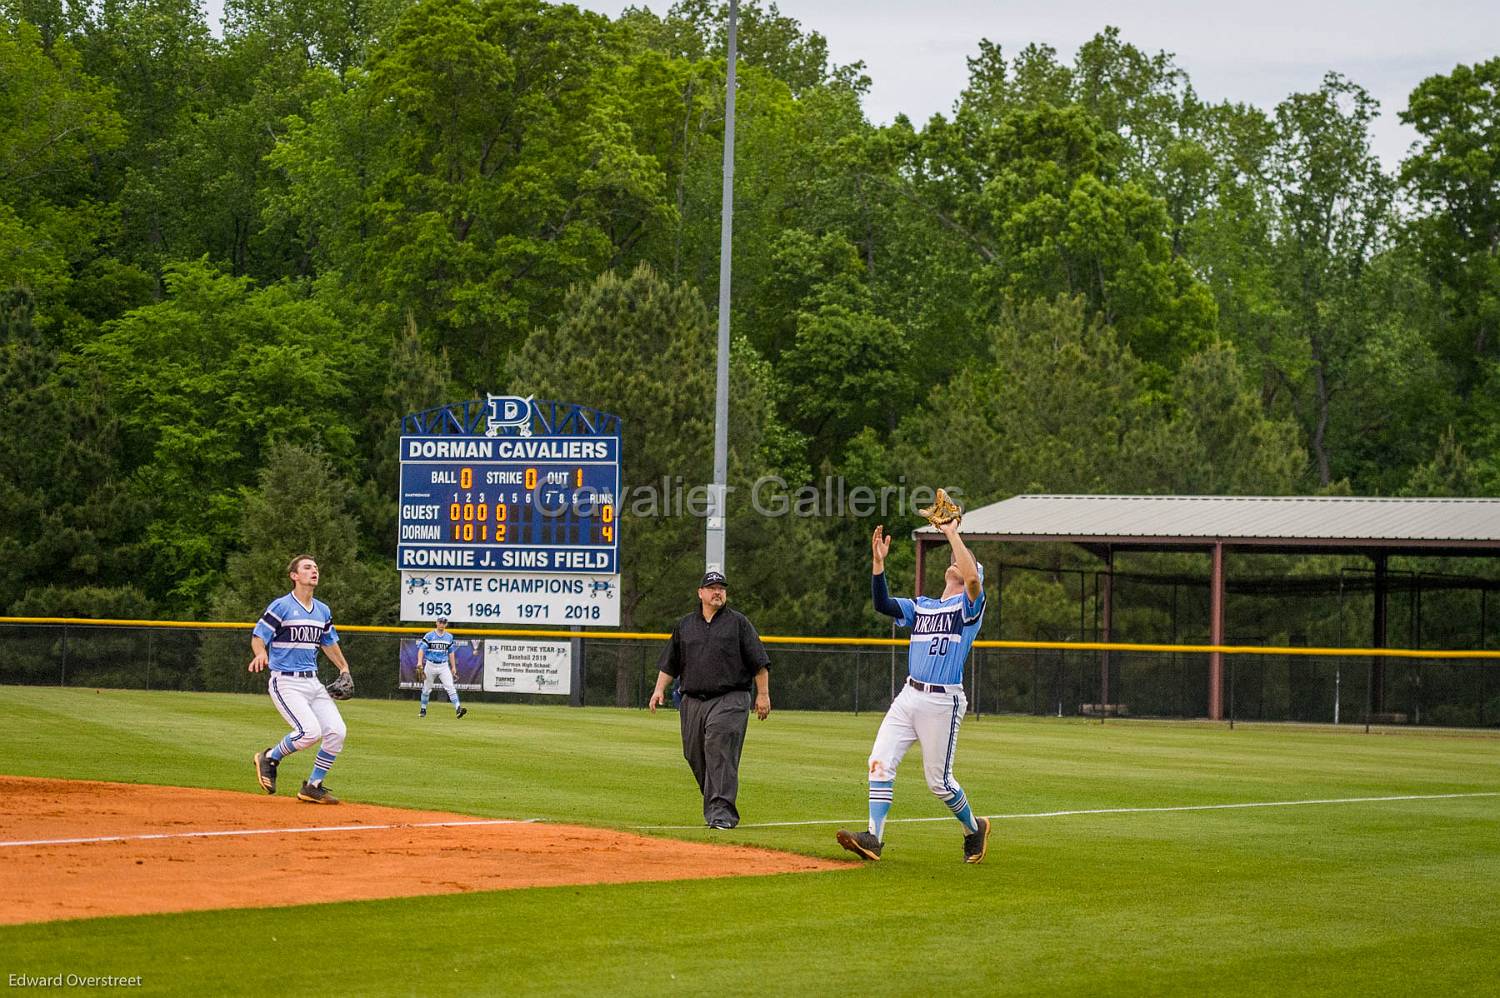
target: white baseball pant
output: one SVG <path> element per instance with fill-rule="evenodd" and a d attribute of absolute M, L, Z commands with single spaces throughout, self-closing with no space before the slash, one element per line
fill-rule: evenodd
<path fill-rule="evenodd" d="M 901 760 L 914 742 L 921 742 L 924 776 L 931 793 L 946 800 L 962 789 L 953 777 L 952 768 L 959 728 L 966 711 L 966 697 L 961 686 L 953 687 L 950 693 L 920 692 L 905 683 L 881 723 L 869 759 L 869 779 L 873 781 L 894 781 Z"/>
<path fill-rule="evenodd" d="M 305 749 L 321 740 L 323 749 L 335 756 L 341 751 L 347 729 L 335 702 L 316 676 L 301 677 L 277 672 L 272 670 L 269 682 L 269 692 L 277 709 L 291 727 L 293 743 L 298 750 Z"/>
<path fill-rule="evenodd" d="M 422 691 L 424 698 L 430 695 L 435 679 L 440 682 L 451 701 L 458 698 L 451 667 L 448 663 L 438 664 L 429 662 L 424 664 L 424 673 Z"/>

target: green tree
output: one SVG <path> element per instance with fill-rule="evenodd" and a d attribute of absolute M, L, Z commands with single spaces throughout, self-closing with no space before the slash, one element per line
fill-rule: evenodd
<path fill-rule="evenodd" d="M 1449 428 L 1443 433 L 1431 460 L 1414 469 L 1402 491 L 1404 495 L 1424 497 L 1468 497 L 1492 494 L 1484 490 L 1485 469 L 1468 454 L 1453 430 Z"/>
<path fill-rule="evenodd" d="M 1008 307 L 990 330 L 990 355 L 984 363 L 965 370 L 933 393 L 930 405 L 903 421 L 892 441 L 896 463 L 912 482 L 949 482 L 961 488 L 968 503 L 981 504 L 1022 492 L 1109 492 L 1123 441 L 1147 414 L 1141 363 L 1080 296 Z"/>
<path fill-rule="evenodd" d="M 179 133 L 195 111 L 214 107 L 216 91 L 211 74 L 218 45 L 196 0 L 127 0 L 102 4 L 91 10 L 88 22 L 76 40 L 88 72 L 113 89 L 116 105 L 127 124 L 123 145 L 103 163 L 111 201 L 118 209 L 121 223 L 114 252 L 158 278 L 167 260 L 176 255 L 185 230 L 173 223 L 182 219 L 183 190 L 174 185 Z"/>
<path fill-rule="evenodd" d="M 267 446 L 279 439 L 319 446 L 345 469 L 356 462 L 354 426 L 364 403 L 353 388 L 372 382 L 375 351 L 316 302 L 283 285 L 257 291 L 246 280 L 227 277 L 202 264 L 182 264 L 167 269 L 167 298 L 112 323 L 84 352 L 105 375 L 106 398 L 120 415 L 123 457 L 136 487 L 159 498 L 158 514 L 148 532 L 153 557 L 140 570 L 170 607 L 200 609 L 217 583 L 240 520 L 243 490 L 265 463 Z"/>
<path fill-rule="evenodd" d="M 1057 106 L 1047 102 L 1007 107 L 1008 98 L 995 97 L 971 114 L 962 103 L 952 123 L 935 116 L 912 146 L 905 168 L 911 196 L 927 204 L 944 223 L 965 234 L 979 259 L 980 318 L 987 319 L 1008 295 L 1023 300 L 1081 293 L 1151 367 L 1153 381 L 1164 381 L 1182 358 L 1204 346 L 1214 333 L 1215 309 L 1212 297 L 1173 249 L 1173 225 L 1164 200 L 1121 173 L 1125 145 L 1080 105 Z M 993 77 L 996 66 L 980 66 Z"/>
<path fill-rule="evenodd" d="M 310 552 L 319 564 L 321 579 L 316 595 L 333 609 L 336 621 L 368 625 L 393 624 L 399 619 L 395 561 L 374 561 L 361 555 L 358 520 L 354 513 L 354 491 L 330 459 L 317 448 L 283 440 L 268 447 L 256 490 L 245 498 L 237 531 L 237 550 L 228 556 L 226 569 L 212 596 L 211 605 L 214 620 L 254 622 L 270 601 L 289 590 L 287 564 L 294 555 Z M 206 688 L 236 690 L 262 689 L 265 680 L 245 673 L 249 654 L 248 625 L 245 633 L 217 632 L 204 642 L 201 666 Z"/>
<path fill-rule="evenodd" d="M 405 415 L 455 401 L 446 350 L 435 353 L 426 349 L 413 317 L 409 316 L 389 347 L 384 380 L 377 404 L 369 405 L 361 429 L 361 451 L 367 455 L 365 466 L 368 476 L 359 485 L 356 500 L 365 534 L 367 548 L 395 561 L 397 543 L 400 465 L 399 440 L 403 431 L 402 420 Z"/>
<path fill-rule="evenodd" d="M 1124 443 L 1112 491 L 1172 494 L 1243 495 L 1293 495 L 1308 463 L 1297 424 L 1289 419 L 1269 418 L 1263 411 L 1256 393 L 1248 387 L 1232 345 L 1221 343 L 1187 359 L 1179 369 L 1168 393 L 1171 401 L 1154 419 L 1144 420 Z"/>
<path fill-rule="evenodd" d="M 101 188 L 95 163 L 123 141 L 123 126 L 106 89 L 84 71 L 81 57 L 67 37 L 54 38 L 49 45 L 35 26 L 24 21 L 13 24 L 0 21 L 0 61 L 5 81 L 0 88 L 0 337 L 37 330 L 56 341 L 73 338 L 84 323 L 74 306 L 75 279 L 97 252 L 96 245 L 113 227 L 113 210 L 96 200 Z"/>
<path fill-rule="evenodd" d="M 774 2 L 764 7 L 753 1 L 737 5 L 737 54 L 743 65 L 760 69 L 786 84 L 799 97 L 835 79 L 848 78 L 860 66 L 833 67 L 829 64 L 826 38 L 817 32 L 805 32 L 798 21 L 782 14 Z M 627 8 L 620 21 L 641 43 L 673 57 L 692 62 L 706 60 L 723 62 L 727 57 L 728 5 L 707 0 L 678 0 L 661 19 L 642 8 Z"/>
<path fill-rule="evenodd" d="M 934 394 L 930 405 L 901 424 L 893 441 L 894 462 L 914 481 L 951 483 L 963 489 L 968 502 L 978 504 L 1025 492 L 1243 494 L 1290 492 L 1305 460 L 1292 424 L 1267 418 L 1244 383 L 1232 348 L 1218 345 L 1186 359 L 1172 382 L 1169 403 L 1150 389 L 1144 366 L 1080 297 L 1010 307 L 990 332 L 992 347 L 988 362 L 963 372 Z"/>
<path fill-rule="evenodd" d="M 533 332 L 514 361 L 511 390 L 597 407 L 622 417 L 622 492 L 619 511 L 623 626 L 664 628 L 686 611 L 702 567 L 704 488 L 712 477 L 712 415 L 714 392 L 713 323 L 696 292 L 683 285 L 668 285 L 643 265 L 624 278 L 608 272 L 589 285 L 571 290 L 557 327 Z M 763 368 L 743 341 L 732 362 L 731 390 L 729 570 L 735 577 L 736 603 L 751 609 L 776 608 L 776 620 L 816 624 L 824 601 L 817 594 L 816 564 L 827 552 L 810 521 L 789 517 L 771 523 L 760 518 L 748 500 L 753 482 L 768 467 L 775 444 L 774 403 Z M 617 699 L 627 703 L 635 666 L 622 661 L 617 678 Z"/>
<path fill-rule="evenodd" d="M 57 350 L 25 339 L 0 342 L 0 424 L 9 429 L 0 436 L 0 465 L 8 469 L 0 479 L 0 607 L 15 608 L 31 591 L 50 586 L 56 593 L 139 584 L 139 567 L 148 555 L 144 536 L 153 498 L 127 486 L 127 470 L 121 467 L 121 422 L 107 404 L 99 378 L 85 365 L 61 364 Z"/>
<path fill-rule="evenodd" d="M 1293 95 L 1276 108 L 1276 138 L 1270 150 L 1269 173 L 1275 206 L 1272 256 L 1290 330 L 1304 350 L 1300 365 L 1278 370 L 1307 439 L 1319 486 L 1330 484 L 1354 428 L 1335 422 L 1342 396 L 1358 387 L 1353 376 L 1369 329 L 1380 321 L 1370 262 L 1388 243 L 1394 187 L 1370 147 L 1370 127 L 1379 107 L 1362 87 L 1330 72 L 1317 92 Z"/>
<path fill-rule="evenodd" d="M 1500 58 L 1469 66 L 1459 65 L 1449 75 L 1428 77 L 1414 90 L 1400 118 L 1422 135 L 1415 152 L 1402 164 L 1401 181 L 1426 214 L 1414 221 L 1413 230 L 1428 274 L 1441 297 L 1445 313 L 1435 341 L 1443 357 L 1457 369 L 1459 390 L 1467 395 L 1483 379 L 1482 362 L 1500 357 Z"/>
<path fill-rule="evenodd" d="M 606 22 L 598 16 L 530 0 L 433 0 L 408 9 L 347 90 L 316 102 L 307 120 L 292 118 L 290 134 L 271 155 L 271 163 L 286 176 L 286 189 L 268 209 L 268 222 L 302 226 L 325 278 L 369 303 L 374 320 L 394 325 L 407 310 L 449 346 L 460 376 L 474 384 L 490 380 L 529 328 L 553 314 L 567 286 L 609 264 L 618 244 L 665 208 L 660 170 L 634 149 L 618 98 L 601 87 L 616 54 L 606 47 Z"/>
<path fill-rule="evenodd" d="M 329 0 L 229 0 L 224 5 L 225 35 L 229 38 L 259 35 L 270 41 L 276 50 L 292 52 L 305 67 L 321 67 L 330 70 L 341 80 L 365 63 L 378 40 L 388 34 L 403 11 L 413 5 L 413 0 L 361 0 L 355 4 Z"/>

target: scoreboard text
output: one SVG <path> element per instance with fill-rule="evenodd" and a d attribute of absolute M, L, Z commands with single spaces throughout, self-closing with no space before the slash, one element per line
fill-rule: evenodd
<path fill-rule="evenodd" d="M 613 575 L 618 573 L 617 506 L 619 491 L 619 437 L 542 436 L 514 437 L 403 436 L 401 440 L 401 476 L 397 567 L 402 571 L 445 570 Z"/>

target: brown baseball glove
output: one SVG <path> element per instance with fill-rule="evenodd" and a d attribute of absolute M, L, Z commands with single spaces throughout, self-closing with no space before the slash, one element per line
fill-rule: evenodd
<path fill-rule="evenodd" d="M 944 489 L 938 488 L 936 494 L 933 505 L 917 510 L 934 528 L 946 523 L 960 520 L 963 512 L 962 508 L 948 496 Z"/>

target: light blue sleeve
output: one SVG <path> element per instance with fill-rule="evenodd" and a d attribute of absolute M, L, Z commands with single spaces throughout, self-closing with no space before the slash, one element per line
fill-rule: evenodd
<path fill-rule="evenodd" d="M 963 623 L 971 624 L 979 620 L 983 613 L 986 603 L 985 592 L 981 585 L 981 591 L 979 597 L 973 601 L 969 599 L 966 588 L 963 593 Z"/>
<path fill-rule="evenodd" d="M 913 626 L 915 621 L 915 604 L 913 600 L 908 598 L 896 598 L 895 601 L 901 612 L 900 625 L 909 628 Z"/>
<path fill-rule="evenodd" d="M 261 638 L 263 642 L 269 645 L 275 636 L 276 628 L 279 624 L 280 616 L 276 611 L 279 599 L 269 604 L 261 617 L 253 627 L 253 635 Z"/>

